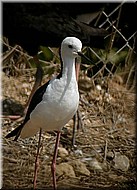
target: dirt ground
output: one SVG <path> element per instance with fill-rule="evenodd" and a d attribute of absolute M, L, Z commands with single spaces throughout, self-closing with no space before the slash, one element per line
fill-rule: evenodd
<path fill-rule="evenodd" d="M 84 164 L 86 171 L 82 173 L 80 168 L 72 167 L 74 175 L 69 174 L 69 172 L 65 172 L 65 166 L 61 174 L 58 166 L 57 179 L 57 183 L 58 189 L 132 189 L 136 189 L 136 171 L 135 160 L 136 156 L 135 145 L 135 92 L 126 89 L 120 76 L 115 76 L 111 78 L 106 77 L 104 81 L 99 80 L 97 85 L 92 80 L 81 73 L 79 82 L 80 102 L 79 109 L 82 121 L 83 127 L 77 130 L 75 140 L 75 146 L 72 148 L 73 119 L 63 128 L 60 144 L 60 148 L 64 148 L 67 154 L 63 155 L 59 154 L 57 160 L 57 165 L 59 166 L 63 163 L 67 163 L 72 166 L 74 166 L 74 161 L 79 161 Z M 15 119 L 14 117 L 21 114 L 23 115 L 23 111 L 31 90 L 34 81 L 34 77 L 29 77 L 28 73 L 20 76 L 12 77 L 13 76 L 7 77 L 4 72 L 2 75 L 2 83 L 3 95 L 2 100 L 6 100 L 3 103 L 3 123 L 2 127 L 3 135 L 3 189 L 33 189 L 33 183 L 34 165 L 38 139 L 38 134 L 33 137 L 24 140 L 20 138 L 16 143 L 13 139 L 4 139 L 5 135 L 20 124 L 23 118 Z M 39 168 L 37 182 L 37 189 L 52 189 L 52 177 L 50 169 L 56 136 L 56 132 L 46 133 L 46 132 L 42 134 L 42 142 L 39 160 Z M 47 76 L 45 76 L 43 82 L 47 81 Z"/>

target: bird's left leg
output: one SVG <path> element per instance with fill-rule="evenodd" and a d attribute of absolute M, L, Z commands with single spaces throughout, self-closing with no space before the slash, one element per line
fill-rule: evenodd
<path fill-rule="evenodd" d="M 74 124 L 73 129 L 72 140 L 72 144 L 73 148 L 75 145 L 75 138 L 77 126 L 77 111 L 73 117 L 73 120 Z"/>
<path fill-rule="evenodd" d="M 56 162 L 58 150 L 60 138 L 61 132 L 59 131 L 58 130 L 57 134 L 55 147 L 54 152 L 52 164 L 51 166 L 51 170 L 53 178 L 53 184 L 54 190 L 58 189 L 57 188 L 56 181 Z"/>
<path fill-rule="evenodd" d="M 39 136 L 38 145 L 36 157 L 35 162 L 35 166 L 34 175 L 33 188 L 34 189 L 36 189 L 37 173 L 38 173 L 39 165 L 39 156 L 41 144 L 41 139 L 42 129 L 40 128 Z"/>

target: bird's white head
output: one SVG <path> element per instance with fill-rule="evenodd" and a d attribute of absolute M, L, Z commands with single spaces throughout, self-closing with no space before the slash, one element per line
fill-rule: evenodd
<path fill-rule="evenodd" d="M 82 47 L 82 43 L 78 38 L 74 37 L 67 37 L 62 41 L 61 48 L 61 52 L 62 56 L 68 56 L 72 58 L 76 58 L 77 57 L 79 52 L 81 52 Z"/>

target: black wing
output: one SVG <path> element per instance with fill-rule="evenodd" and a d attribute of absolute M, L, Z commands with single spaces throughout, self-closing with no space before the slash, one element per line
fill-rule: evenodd
<path fill-rule="evenodd" d="M 5 138 L 9 138 L 15 136 L 16 136 L 14 140 L 17 140 L 20 134 L 22 129 L 26 122 L 30 119 L 30 115 L 31 113 L 40 102 L 42 101 L 43 95 L 44 94 L 46 90 L 48 85 L 49 85 L 50 79 L 49 81 L 37 89 L 32 98 L 30 102 L 30 104 L 27 111 L 25 118 L 23 123 L 16 128 L 8 134 Z"/>

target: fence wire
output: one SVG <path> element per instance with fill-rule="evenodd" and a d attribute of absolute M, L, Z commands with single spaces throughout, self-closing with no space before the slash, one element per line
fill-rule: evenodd
<path fill-rule="evenodd" d="M 107 45 L 107 53 L 106 57 L 102 56 L 99 51 L 94 50 L 94 48 L 90 48 L 90 50 L 98 60 L 96 63 L 97 66 L 100 62 L 104 64 L 103 65 L 102 68 L 106 69 L 111 75 L 114 74 L 112 71 L 114 67 L 115 63 L 115 61 L 112 61 L 118 59 L 118 56 L 124 52 L 126 52 L 124 62 L 125 60 L 125 66 L 130 65 L 127 70 L 127 68 L 123 68 L 127 71 L 122 71 L 126 73 L 127 73 L 125 82 L 127 86 L 129 85 L 129 81 L 132 80 L 132 85 L 134 84 L 135 86 L 135 64 L 137 56 L 137 52 L 135 48 L 136 44 L 137 33 L 136 29 L 132 34 L 128 35 L 123 33 L 119 27 L 119 23 L 121 18 L 121 12 L 123 8 L 124 2 L 121 2 L 123 3 L 117 5 L 113 10 L 109 12 L 107 9 L 107 12 L 104 8 L 104 11 L 103 9 L 101 15 L 99 15 L 99 19 L 96 21 L 100 24 L 98 25 L 97 23 L 95 24 L 99 26 L 99 28 L 104 28 L 108 31 L 113 31 L 105 38 L 109 38 L 109 42 Z M 114 44 L 115 40 L 119 41 L 119 40 L 123 43 L 119 43 L 120 45 L 120 47 L 116 48 Z M 112 65 L 111 69 L 107 68 L 107 63 L 112 64 Z M 93 78 L 97 77 L 97 75 L 96 74 L 91 77 Z M 109 53 L 113 50 L 116 50 L 111 54 Z M 117 70 L 119 68 L 118 64 L 117 66 Z M 119 64 L 121 64 L 120 62 L 119 60 Z M 124 13 L 127 14 L 129 13 Z M 101 24 L 100 22 L 101 20 Z"/>

